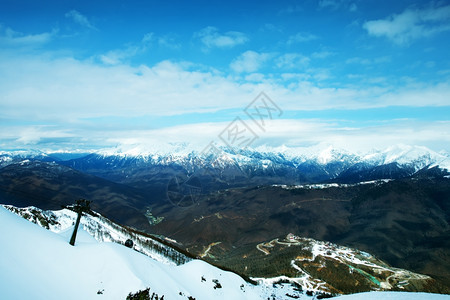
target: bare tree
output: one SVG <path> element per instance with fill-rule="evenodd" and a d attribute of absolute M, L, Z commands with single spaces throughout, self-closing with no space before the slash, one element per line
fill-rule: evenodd
<path fill-rule="evenodd" d="M 73 233 L 70 240 L 70 245 L 74 246 L 79 225 L 83 212 L 87 212 L 90 211 L 90 205 L 91 201 L 84 199 L 79 199 L 74 206 L 74 211 L 78 213 Z"/>

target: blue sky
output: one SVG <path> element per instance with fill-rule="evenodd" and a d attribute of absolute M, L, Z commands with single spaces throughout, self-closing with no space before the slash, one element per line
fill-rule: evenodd
<path fill-rule="evenodd" d="M 38 1 L 3 0 L 0 5 L 0 149 L 32 149 L 49 150 L 91 149 L 188 142 L 202 148 L 211 141 L 219 141 L 218 136 L 238 116 L 260 137 L 253 146 L 307 146 L 323 143 L 351 149 L 383 148 L 396 143 L 424 145 L 438 151 L 450 149 L 450 1 L 363 1 L 353 0 L 279 1 Z M 262 130 L 242 111 L 263 91 L 283 111 Z"/>

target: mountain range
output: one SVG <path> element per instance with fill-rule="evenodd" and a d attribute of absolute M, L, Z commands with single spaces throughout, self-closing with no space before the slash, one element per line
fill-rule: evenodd
<path fill-rule="evenodd" d="M 269 258 L 257 259 L 263 253 L 256 248 L 277 239 L 281 241 L 290 233 L 300 237 L 333 243 L 372 253 L 394 268 L 400 268 L 428 276 L 437 282 L 432 289 L 429 285 L 414 285 L 417 291 L 445 292 L 450 290 L 450 244 L 450 155 L 445 152 L 438 153 L 424 147 L 399 145 L 380 151 L 357 153 L 331 147 L 291 148 L 286 147 L 233 150 L 214 146 L 206 152 L 185 145 L 149 152 L 138 148 L 82 152 L 4 151 L 0 153 L 0 203 L 24 207 L 32 205 L 45 210 L 57 210 L 72 203 L 79 198 L 93 200 L 92 208 L 115 222 L 155 235 L 196 256 L 203 256 L 206 261 L 238 271 L 248 277 L 261 276 L 261 264 L 268 260 L 287 265 L 292 278 L 296 278 L 296 270 L 289 267 L 289 263 L 297 258 L 282 247 L 274 247 Z M 345 292 L 371 290 L 362 286 L 351 288 L 331 284 L 327 287 L 334 291 Z M 247 258 L 256 263 L 252 268 L 243 269 Z M 272 271 L 271 276 L 281 276 L 284 269 Z M 325 282 L 328 275 L 314 271 Z"/>
<path fill-rule="evenodd" d="M 424 174 L 435 172 L 445 175 L 450 169 L 450 156 L 447 152 L 437 153 L 425 147 L 417 146 L 397 145 L 381 151 L 370 151 L 366 153 L 354 153 L 329 146 L 325 147 L 295 148 L 282 147 L 274 148 L 261 147 L 256 149 L 241 149 L 234 153 L 231 149 L 211 146 L 209 151 L 195 151 L 186 146 L 177 147 L 175 152 L 160 149 L 155 152 L 150 152 L 139 149 L 97 151 L 80 157 L 80 153 L 45 153 L 37 151 L 0 152 L 0 167 L 19 162 L 25 159 L 47 162 L 55 162 L 83 172 L 116 182 L 157 190 L 160 184 L 166 184 L 173 176 L 196 176 L 204 184 L 203 188 L 209 191 L 236 186 L 272 184 L 296 184 L 326 182 L 334 182 L 349 183 L 388 178 L 394 179 L 407 177 L 420 172 Z"/>

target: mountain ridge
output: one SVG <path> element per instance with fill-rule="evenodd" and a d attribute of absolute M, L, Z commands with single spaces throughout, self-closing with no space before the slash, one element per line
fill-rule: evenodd
<path fill-rule="evenodd" d="M 423 146 L 398 144 L 382 150 L 356 151 L 335 147 L 331 145 L 306 147 L 288 147 L 284 146 L 276 147 L 259 146 L 261 147 L 240 149 L 236 151 L 226 147 L 212 146 L 218 159 L 222 157 L 222 161 L 230 160 L 243 162 L 256 158 L 276 160 L 287 160 L 298 164 L 307 161 L 314 161 L 321 165 L 326 165 L 333 162 L 346 161 L 353 163 L 366 163 L 378 166 L 395 162 L 402 164 L 420 163 L 421 169 L 427 165 L 438 165 L 444 168 L 450 169 L 450 154 L 445 151 L 437 152 Z M 97 155 L 104 158 L 111 157 L 124 158 L 164 164 L 176 161 L 196 158 L 211 159 L 209 152 L 200 150 L 193 147 L 183 145 L 162 150 L 149 148 L 114 148 L 88 151 L 84 152 L 85 156 L 92 155 Z M 18 151 L 0 151 L 0 166 L 12 158 L 35 159 L 45 161 L 66 161 L 75 159 L 61 159 L 59 151 L 22 150 Z M 63 152 L 67 155 L 72 154 L 77 156 L 84 155 L 78 150 Z"/>

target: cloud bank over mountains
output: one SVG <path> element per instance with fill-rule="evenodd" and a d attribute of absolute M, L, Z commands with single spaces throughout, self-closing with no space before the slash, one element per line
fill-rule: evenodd
<path fill-rule="evenodd" d="M 232 2 L 232 7 L 241 9 L 234 12 L 219 7 L 229 17 L 221 18 L 213 11 L 209 14 L 179 6 L 178 19 L 165 17 L 169 7 L 126 7 L 122 12 L 72 7 L 64 7 L 49 11 L 48 23 L 36 19 L 45 12 L 36 10 L 27 23 L 0 13 L 0 116 L 1 122 L 0 147 L 9 149 L 67 147 L 72 144 L 77 148 L 96 148 L 129 143 L 143 143 L 195 141 L 203 143 L 213 139 L 237 116 L 249 121 L 242 111 L 260 92 L 265 92 L 284 112 L 283 116 L 274 122 L 274 127 L 263 134 L 259 142 L 274 146 L 287 144 L 295 146 L 326 142 L 365 148 L 369 145 L 382 148 L 395 141 L 407 144 L 420 144 L 438 150 L 450 148 L 449 126 L 450 92 L 450 62 L 444 49 L 448 49 L 450 26 L 450 7 L 436 3 L 418 3 L 412 6 L 380 4 L 376 14 L 367 3 L 326 0 L 316 5 L 308 4 L 292 7 L 284 3 L 254 7 Z M 186 12 L 192 13 L 195 21 L 185 26 L 176 25 L 186 19 Z M 12 17 L 16 8 L 12 6 L 4 8 Z M 122 27 L 113 22 L 113 16 L 122 16 L 117 20 Z"/>

